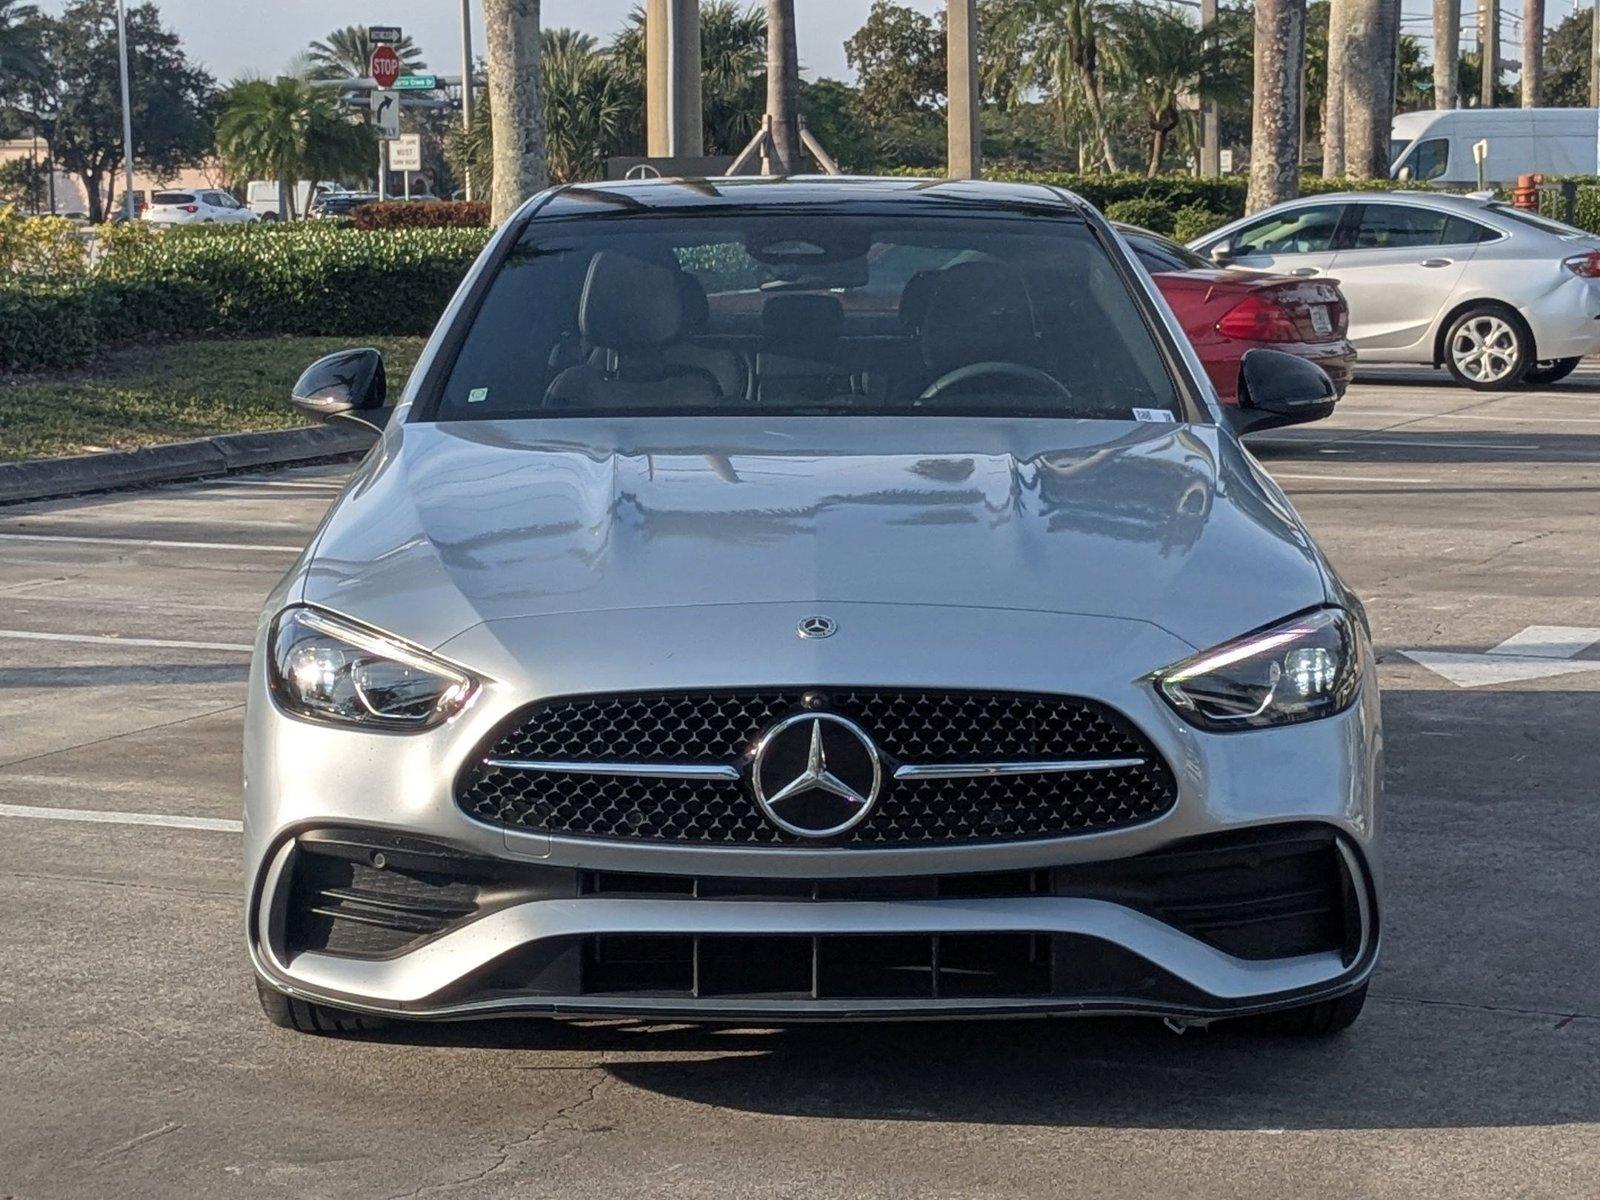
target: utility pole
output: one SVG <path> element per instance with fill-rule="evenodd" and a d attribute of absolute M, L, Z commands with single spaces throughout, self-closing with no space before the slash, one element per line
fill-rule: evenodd
<path fill-rule="evenodd" d="M 1434 58 L 1433 67 L 1434 91 L 1434 109 L 1453 109 L 1459 107 L 1459 79 L 1461 0 L 1435 0 L 1433 11 Z"/>
<path fill-rule="evenodd" d="M 118 0 L 118 23 L 121 99 L 122 103 L 125 188 L 124 203 L 128 220 L 132 221 L 137 215 L 133 183 L 133 154 L 130 77 L 125 0 Z"/>
<path fill-rule="evenodd" d="M 1521 73 L 1521 103 L 1523 108 L 1536 108 L 1540 104 L 1543 88 L 1543 62 L 1545 7 L 1544 0 L 1523 0 L 1522 58 Z"/>
<path fill-rule="evenodd" d="M 947 120 L 948 176 L 953 179 L 968 179 L 981 177 L 981 130 L 977 51 L 978 33 L 976 0 L 947 0 Z"/>
<path fill-rule="evenodd" d="M 1200 174 L 1205 177 L 1216 177 L 1221 174 L 1219 110 L 1214 100 L 1201 100 L 1201 129 Z M 1200 0 L 1200 20 L 1203 31 L 1214 27 L 1218 18 L 1218 0 Z M 1208 38 L 1207 47 L 1211 47 L 1212 43 Z M 1202 80 L 1202 86 L 1207 82 Z"/>
<path fill-rule="evenodd" d="M 1600 107 L 1600 7 L 1591 6 L 1591 33 L 1589 107 Z"/>
<path fill-rule="evenodd" d="M 461 106 L 463 131 L 470 134 L 473 122 L 475 100 L 474 91 L 471 19 L 471 0 L 461 0 L 460 8 L 461 30 L 462 90 Z M 469 202 L 475 198 L 475 185 L 469 168 L 465 173 L 464 186 L 465 197 Z"/>
<path fill-rule="evenodd" d="M 1499 70 L 1499 0 L 1479 0 L 1480 85 L 1480 107 L 1488 109 L 1496 106 L 1495 93 Z"/>

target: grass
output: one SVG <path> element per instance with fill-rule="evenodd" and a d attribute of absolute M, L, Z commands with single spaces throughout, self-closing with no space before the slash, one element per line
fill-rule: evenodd
<path fill-rule="evenodd" d="M 381 337 L 355 341 L 347 338 L 273 337 L 253 339 L 188 341 L 136 346 L 108 352 L 89 369 L 69 373 L 0 379 L 0 461 L 68 455 L 194 439 L 214 434 L 292 428 L 310 421 L 287 404 L 289 391 L 303 369 L 314 359 L 353 344 L 374 345 L 384 354 L 390 395 L 398 397 L 425 341 L 418 337 Z"/>

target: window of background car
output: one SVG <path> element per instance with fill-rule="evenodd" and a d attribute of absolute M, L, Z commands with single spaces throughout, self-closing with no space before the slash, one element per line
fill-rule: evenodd
<path fill-rule="evenodd" d="M 713 213 L 703 215 L 603 216 L 534 220 L 497 272 L 429 415 L 446 420 L 658 413 L 673 415 L 891 414 L 998 415 L 1183 420 L 1185 409 L 1155 335 L 1119 270 L 1085 222 L 1075 216 L 1017 218 L 865 215 L 822 212 Z"/>
<path fill-rule="evenodd" d="M 1234 234 L 1232 238 L 1233 252 L 1236 257 L 1273 254 L 1316 253 L 1330 250 L 1344 210 L 1340 203 L 1296 208 L 1272 214 Z"/>
<path fill-rule="evenodd" d="M 1351 250 L 1421 247 L 1476 243 L 1493 234 L 1484 227 L 1468 220 L 1440 210 L 1411 205 L 1364 204 Z"/>
<path fill-rule="evenodd" d="M 182 205 L 195 203 L 194 197 L 191 193 L 179 192 L 158 192 L 153 194 L 151 203 L 155 205 Z"/>
<path fill-rule="evenodd" d="M 1151 273 L 1181 272 L 1198 269 L 1211 269 L 1214 265 L 1185 247 L 1144 230 L 1118 226 L 1134 253 Z"/>
<path fill-rule="evenodd" d="M 1435 138 L 1417 144 L 1416 149 L 1410 154 L 1402 165 L 1411 167 L 1411 179 L 1419 182 L 1431 180 L 1442 176 L 1448 170 L 1449 152 L 1449 141 L 1445 138 Z"/>
<path fill-rule="evenodd" d="M 1504 219 L 1562 237 L 1570 237 L 1593 238 L 1593 234 L 1561 222 L 1502 203 L 1495 203 L 1487 206 L 1489 212 Z"/>

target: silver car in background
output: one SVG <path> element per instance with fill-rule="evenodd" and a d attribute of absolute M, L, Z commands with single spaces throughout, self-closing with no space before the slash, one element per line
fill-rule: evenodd
<path fill-rule="evenodd" d="M 1052 188 L 914 180 L 712 180 L 566 186 L 530 201 L 495 237 L 461 287 L 396 406 L 375 350 L 351 350 L 312 365 L 295 389 L 302 409 L 371 423 L 383 433 L 261 615 L 249 688 L 245 755 L 248 942 L 266 1015 L 284 1027 L 331 1033 L 390 1018 L 616 1014 L 719 1022 L 1140 1012 L 1186 1025 L 1256 1015 L 1298 1032 L 1332 1032 L 1356 1019 L 1378 951 L 1379 704 L 1365 618 L 1275 484 L 1243 448 L 1159 295 L 1097 212 Z M 1258 349 L 1244 359 L 1245 405 L 1288 417 L 1333 405 L 1329 378 L 1306 360 Z"/>
<path fill-rule="evenodd" d="M 1192 249 L 1220 264 L 1281 274 L 1336 277 L 1349 306 L 1349 337 L 1363 363 L 1410 363 L 1444 367 L 1460 382 L 1477 389 L 1503 389 L 1522 383 L 1549 384 L 1569 375 L 1583 356 L 1600 350 L 1600 237 L 1491 199 L 1422 193 L 1366 191 L 1308 197 L 1238 220 L 1190 244 Z"/>

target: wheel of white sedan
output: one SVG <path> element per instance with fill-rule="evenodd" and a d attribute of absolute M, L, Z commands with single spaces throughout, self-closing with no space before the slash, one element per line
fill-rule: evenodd
<path fill-rule="evenodd" d="M 1450 328 L 1445 341 L 1445 365 L 1456 380 L 1474 389 L 1485 390 L 1503 389 L 1516 385 L 1531 365 L 1531 340 L 1520 321 L 1504 308 L 1493 304 L 1474 307 L 1459 315 Z"/>

